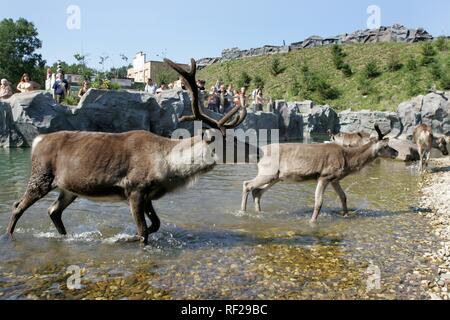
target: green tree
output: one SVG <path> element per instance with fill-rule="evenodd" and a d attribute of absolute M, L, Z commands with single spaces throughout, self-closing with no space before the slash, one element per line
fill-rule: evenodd
<path fill-rule="evenodd" d="M 414 57 L 410 57 L 407 61 L 406 64 L 406 68 L 410 71 L 417 71 L 418 67 L 418 65 L 417 61 Z"/>
<path fill-rule="evenodd" d="M 156 83 L 158 83 L 160 85 L 166 85 L 177 80 L 177 76 L 172 71 L 165 68 L 162 68 L 156 75 Z"/>
<path fill-rule="evenodd" d="M 274 57 L 272 60 L 270 70 L 271 74 L 276 77 L 277 76 L 285 72 L 286 68 L 287 67 L 282 66 L 281 62 L 280 61 L 277 57 Z"/>
<path fill-rule="evenodd" d="M 374 61 L 369 61 L 364 68 L 363 72 L 364 76 L 368 79 L 373 79 L 378 77 L 382 74 L 381 73 L 376 62 Z"/>
<path fill-rule="evenodd" d="M 337 45 L 333 45 L 332 48 L 332 56 L 333 62 L 336 68 L 336 69 L 341 70 L 345 64 L 344 59 L 346 56 L 341 47 L 342 46 Z"/>
<path fill-rule="evenodd" d="M 403 65 L 400 60 L 400 58 L 398 54 L 394 53 L 389 56 L 387 66 L 387 70 L 391 72 L 395 72 L 401 69 L 402 69 Z"/>
<path fill-rule="evenodd" d="M 256 88 L 264 89 L 265 83 L 263 79 L 258 75 L 254 77 L 253 82 Z"/>
<path fill-rule="evenodd" d="M 252 79 L 250 75 L 247 72 L 243 71 L 242 71 L 238 80 L 237 83 L 238 88 L 242 88 L 243 87 L 247 88 L 250 87 L 250 86 Z"/>
<path fill-rule="evenodd" d="M 23 73 L 28 73 L 34 81 L 42 84 L 45 78 L 45 62 L 40 54 L 35 52 L 42 47 L 42 42 L 38 37 L 38 33 L 33 23 L 21 18 L 16 21 L 12 19 L 5 19 L 0 22 L 0 76 L 8 79 L 13 83 L 17 83 Z"/>
<path fill-rule="evenodd" d="M 436 58 L 437 52 L 431 42 L 426 42 L 426 43 L 422 45 L 421 54 L 422 56 L 421 63 L 423 66 L 427 66 L 435 62 L 436 62 Z"/>
<path fill-rule="evenodd" d="M 435 44 L 436 48 L 440 51 L 447 51 L 449 49 L 448 42 L 447 38 L 445 36 L 441 36 L 436 39 Z"/>
<path fill-rule="evenodd" d="M 353 71 L 348 63 L 344 63 L 341 70 L 343 72 L 344 76 L 349 77 L 351 77 L 353 75 Z"/>

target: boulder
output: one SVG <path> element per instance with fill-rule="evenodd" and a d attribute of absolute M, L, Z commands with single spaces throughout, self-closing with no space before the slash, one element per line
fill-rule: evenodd
<path fill-rule="evenodd" d="M 10 107 L 14 124 L 14 129 L 23 141 L 17 146 L 31 146 L 34 138 L 40 134 L 44 134 L 64 130 L 74 130 L 68 119 L 72 114 L 69 108 L 57 104 L 53 99 L 51 94 L 41 91 L 36 92 L 16 94 L 11 97 L 8 102 Z"/>
<path fill-rule="evenodd" d="M 421 158 L 419 158 L 419 154 L 417 148 L 417 146 L 410 141 L 397 139 L 394 138 L 389 140 L 389 145 L 400 153 L 397 158 L 397 160 L 408 162 L 411 161 L 417 161 Z"/>
<path fill-rule="evenodd" d="M 249 133 L 251 129 L 256 132 L 258 139 L 264 140 L 271 140 L 271 130 L 275 130 L 279 129 L 279 116 L 273 113 L 259 112 L 255 113 L 250 111 L 247 116 L 243 123 L 237 128 Z"/>
<path fill-rule="evenodd" d="M 305 122 L 305 129 L 308 133 L 319 134 L 326 134 L 328 131 L 337 132 L 339 131 L 339 119 L 338 115 L 331 107 L 327 105 L 323 106 L 318 106 L 313 103 L 307 102 L 299 104 L 295 107 L 299 110 L 302 115 Z"/>
<path fill-rule="evenodd" d="M 26 147 L 27 145 L 24 139 L 17 130 L 14 121 L 10 104 L 6 101 L 8 100 L 0 101 L 0 147 L 3 148 Z"/>
<path fill-rule="evenodd" d="M 298 109 L 295 105 L 289 105 L 283 100 L 277 100 L 275 103 L 275 111 L 279 118 L 278 120 L 279 124 L 278 125 L 280 132 L 280 141 L 297 141 L 303 139 L 303 131 L 304 129 L 303 116 L 299 114 Z"/>
<path fill-rule="evenodd" d="M 435 93 L 429 93 L 428 95 L 415 97 L 409 101 L 400 104 L 398 108 L 398 114 L 403 127 L 402 138 L 411 139 L 415 127 L 420 124 L 425 124 L 430 126 L 434 132 L 439 134 L 450 135 L 450 104 L 448 95 Z"/>
<path fill-rule="evenodd" d="M 347 110 L 339 113 L 340 130 L 342 132 L 356 132 L 361 131 L 371 133 L 374 131 L 375 124 L 379 125 L 382 132 L 386 132 L 392 130 L 390 136 L 397 136 L 401 134 L 402 130 L 402 125 L 399 117 L 396 113 L 392 112 L 363 111 L 357 111 Z"/>

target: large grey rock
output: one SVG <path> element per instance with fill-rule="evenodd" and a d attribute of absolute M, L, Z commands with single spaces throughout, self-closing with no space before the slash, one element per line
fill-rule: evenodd
<path fill-rule="evenodd" d="M 10 148 L 27 146 L 27 145 L 24 139 L 17 130 L 14 121 L 11 108 L 9 103 L 7 101 L 7 100 L 0 101 L 0 148 Z"/>
<path fill-rule="evenodd" d="M 389 145 L 400 153 L 397 158 L 397 160 L 408 162 L 411 161 L 418 161 L 419 159 L 419 154 L 416 145 L 414 145 L 411 141 L 396 139 L 390 139 L 389 141 Z"/>
<path fill-rule="evenodd" d="M 304 125 L 303 116 L 297 112 L 299 111 L 294 107 L 290 106 L 285 102 L 276 102 L 277 113 L 279 116 L 279 120 L 280 140 L 289 141 L 295 141 L 302 140 L 303 138 Z"/>
<path fill-rule="evenodd" d="M 309 101 L 301 103 L 297 103 L 291 106 L 291 108 L 296 109 L 302 115 L 305 122 L 304 130 L 309 133 L 320 134 L 326 134 L 328 131 L 337 132 L 339 131 L 339 119 L 338 115 L 331 107 L 327 105 L 323 106 L 316 105 Z"/>
<path fill-rule="evenodd" d="M 379 125 L 382 132 L 386 132 L 392 129 L 391 136 L 396 136 L 400 135 L 402 131 L 402 127 L 401 122 L 399 117 L 396 113 L 392 112 L 361 111 L 347 110 L 339 113 L 340 130 L 342 132 L 356 132 L 361 131 L 370 133 L 374 131 L 375 124 Z"/>
<path fill-rule="evenodd" d="M 23 140 L 23 146 L 31 146 L 34 138 L 40 134 L 49 133 L 64 130 L 73 130 L 72 125 L 67 120 L 71 114 L 69 108 L 63 107 L 57 104 L 49 93 L 38 91 L 37 92 L 16 94 L 11 97 L 8 102 L 10 106 L 14 124 L 13 130 L 17 131 Z"/>
<path fill-rule="evenodd" d="M 425 96 L 419 96 L 414 98 L 409 101 L 400 104 L 398 108 L 398 114 L 401 120 L 404 129 L 402 134 L 402 138 L 411 139 L 415 127 L 420 124 L 426 124 L 433 128 L 433 132 L 446 135 L 450 135 L 450 96 L 436 93 L 431 93 Z"/>
<path fill-rule="evenodd" d="M 252 129 L 256 132 L 258 139 L 265 140 L 271 140 L 271 131 L 279 129 L 279 116 L 273 113 L 259 112 L 255 113 L 253 112 L 249 112 L 245 120 L 237 129 L 243 130 L 244 132 L 249 133 Z"/>
<path fill-rule="evenodd" d="M 422 28 L 414 29 L 407 28 L 396 23 L 392 26 L 388 27 L 381 27 L 377 29 L 358 30 L 350 34 L 343 34 L 332 37 L 327 37 L 313 36 L 301 41 L 292 43 L 291 45 L 277 46 L 267 45 L 263 47 L 244 50 L 237 48 L 226 49 L 222 51 L 222 56 L 215 58 L 205 58 L 198 60 L 198 65 L 199 69 L 218 62 L 234 60 L 238 59 L 268 55 L 306 49 L 336 44 L 370 43 L 387 42 L 413 43 L 423 41 L 432 41 L 434 37 Z"/>

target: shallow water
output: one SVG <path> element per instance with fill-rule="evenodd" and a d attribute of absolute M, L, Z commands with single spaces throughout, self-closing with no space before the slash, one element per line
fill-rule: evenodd
<path fill-rule="evenodd" d="M 350 218 L 339 217 L 340 203 L 331 188 L 327 192 L 323 211 L 318 227 L 309 226 L 309 220 L 313 205 L 315 184 L 280 184 L 271 189 L 262 200 L 264 214 L 239 213 L 242 182 L 256 176 L 256 165 L 220 166 L 200 179 L 195 186 L 166 197 L 154 204 L 163 224 L 160 232 L 151 236 L 151 243 L 147 248 L 125 241 L 135 234 L 135 226 L 126 204 L 95 203 L 79 199 L 65 211 L 63 219 L 70 236 L 59 237 L 46 213 L 57 194 L 53 193 L 33 206 L 20 220 L 14 241 L 0 240 L 0 299 L 103 299 L 311 299 L 350 299 L 359 298 L 414 299 L 425 298 L 420 282 L 432 278 L 434 272 L 423 255 L 435 244 L 426 221 L 416 213 L 418 177 L 414 168 L 399 162 L 379 160 L 361 172 L 343 181 L 353 213 Z M 30 150 L 1 150 L 0 155 L 0 229 L 5 230 L 10 217 L 10 207 L 24 192 L 30 169 Z M 81 268 L 81 290 L 68 290 L 66 283 L 70 275 L 66 272 L 69 265 Z M 380 274 L 380 287 L 367 286 L 372 273 Z"/>

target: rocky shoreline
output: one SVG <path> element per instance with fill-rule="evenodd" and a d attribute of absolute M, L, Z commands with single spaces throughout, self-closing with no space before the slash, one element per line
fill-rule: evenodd
<path fill-rule="evenodd" d="M 437 268 L 437 275 L 434 280 L 423 283 L 431 299 L 436 300 L 450 300 L 450 202 L 450 157 L 440 159 L 434 159 L 430 162 L 432 166 L 431 173 L 424 176 L 420 184 L 421 191 L 420 208 L 419 214 L 427 219 L 437 239 L 437 245 L 428 257 Z"/>

